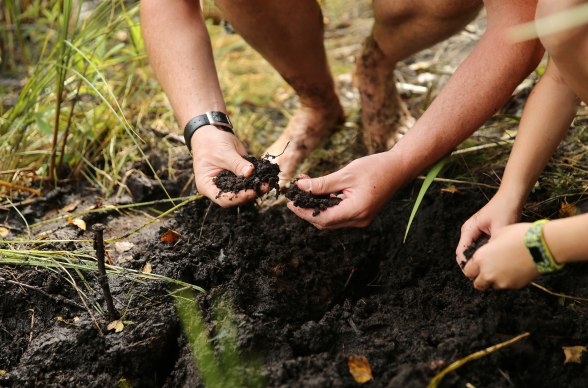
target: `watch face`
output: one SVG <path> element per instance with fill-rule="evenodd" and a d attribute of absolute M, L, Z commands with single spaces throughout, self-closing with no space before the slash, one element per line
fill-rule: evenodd
<path fill-rule="evenodd" d="M 206 115 L 210 123 L 211 124 L 215 125 L 219 125 L 227 127 L 232 128 L 232 124 L 230 121 L 229 117 L 225 114 L 221 112 L 215 111 L 211 111 L 213 112 L 207 112 Z"/>
<path fill-rule="evenodd" d="M 226 120 L 224 116 L 221 112 L 211 112 L 211 115 L 214 121 L 219 122 L 225 122 Z"/>

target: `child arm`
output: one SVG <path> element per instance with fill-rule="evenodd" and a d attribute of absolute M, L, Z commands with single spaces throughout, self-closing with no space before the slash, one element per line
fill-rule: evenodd
<path fill-rule="evenodd" d="M 519 126 L 519 130 L 498 191 L 488 204 L 466 221 L 462 227 L 461 236 L 456 252 L 456 258 L 459 264 L 465 261 L 463 251 L 484 233 L 491 236 L 500 228 L 518 221 L 524 204 L 533 186 L 558 145 L 565 135 L 572 121 L 577 109 L 577 97 L 569 87 L 564 82 L 556 66 L 550 61 L 543 76 L 532 92 L 525 107 Z"/>

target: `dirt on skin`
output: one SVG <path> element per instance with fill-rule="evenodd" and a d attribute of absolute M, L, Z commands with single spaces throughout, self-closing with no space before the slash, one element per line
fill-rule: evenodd
<path fill-rule="evenodd" d="M 140 270 L 148 262 L 155 273 L 179 279 L 204 287 L 207 292 L 195 298 L 206 322 L 209 340 L 221 360 L 223 338 L 214 306 L 220 300 L 229 300 L 237 329 L 236 342 L 240 360 L 258 359 L 264 384 L 271 387 L 357 387 L 346 363 L 350 355 L 366 356 L 375 376 L 369 387 L 423 387 L 448 364 L 472 353 L 529 331 L 530 336 L 515 344 L 467 364 L 443 378 L 442 386 L 546 386 L 588 387 L 587 362 L 564 364 L 563 346 L 587 345 L 588 310 L 585 303 L 554 297 L 532 286 L 518 291 L 477 292 L 455 263 L 454 254 L 461 224 L 485 203 L 480 191 L 444 193 L 434 184 L 422 203 L 405 245 L 401 242 L 415 193 L 411 186 L 397 196 L 366 229 L 319 231 L 280 205 L 260 211 L 254 204 L 225 210 L 203 199 L 180 209 L 159 234 L 171 228 L 181 235 L 173 244 L 154 238 L 134 248 L 126 267 Z M 116 308 L 124 313 L 125 329 L 118 333 L 104 329 L 107 322 L 96 310 L 92 310 L 105 335 L 101 335 L 63 272 L 26 267 L 0 267 L 0 312 L 0 385 L 9 387 L 116 386 L 153 387 L 204 386 L 181 325 L 167 283 L 155 281 L 138 283 L 122 278 L 110 277 Z M 584 297 L 588 295 L 588 265 L 569 265 L 564 272 L 540 279 L 540 283 L 553 291 Z M 100 288 L 93 274 L 85 274 L 87 287 L 73 270 L 69 272 L 89 298 L 90 305 L 103 305 Z M 70 225 L 59 230 L 60 234 L 89 239 L 89 235 Z M 113 213 L 91 221 L 112 225 L 118 216 Z M 254 371 L 233 366 L 223 371 L 248 375 Z M 52 248 L 73 249 L 74 243 L 63 243 Z"/>

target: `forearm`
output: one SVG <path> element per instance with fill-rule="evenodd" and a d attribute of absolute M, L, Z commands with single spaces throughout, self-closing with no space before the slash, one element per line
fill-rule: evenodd
<path fill-rule="evenodd" d="M 543 51 L 541 47 L 536 41 L 513 44 L 507 40 L 505 32 L 509 26 L 528 21 L 533 19 L 534 6 L 523 1 L 511 2 L 492 1 L 487 3 L 488 21 L 488 29 L 473 51 L 460 66 L 437 97 L 411 130 L 389 153 L 397 156 L 392 158 L 401 161 L 402 177 L 397 179 L 412 179 L 428 166 L 447 154 L 476 130 L 504 104 L 517 86 L 536 66 L 542 57 Z"/>
<path fill-rule="evenodd" d="M 549 63 L 547 70 L 532 92 L 525 107 L 515 142 L 499 190 L 499 194 L 507 196 L 521 208 L 529 193 L 553 153 L 565 135 L 573 119 L 577 109 L 577 97 L 563 80 L 553 63 Z"/>
<path fill-rule="evenodd" d="M 175 0 L 171 1 L 151 0 L 142 0 L 140 6 L 142 31 L 150 63 L 170 102 L 180 125 L 182 127 L 194 116 L 211 110 L 225 111 L 226 109 L 215 68 L 209 36 L 203 19 L 198 1 L 190 0 Z"/>
<path fill-rule="evenodd" d="M 588 260 L 588 214 L 584 214 L 577 216 L 552 221 L 544 225 L 543 234 L 544 238 L 553 256 L 557 262 L 562 263 L 574 262 Z"/>

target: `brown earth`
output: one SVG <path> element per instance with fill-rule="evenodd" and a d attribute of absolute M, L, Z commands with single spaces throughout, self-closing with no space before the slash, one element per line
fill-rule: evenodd
<path fill-rule="evenodd" d="M 202 199 L 177 211 L 172 221 L 134 247 L 131 260 L 122 265 L 139 270 L 150 262 L 154 272 L 202 286 L 207 292 L 195 297 L 208 328 L 208 338 L 222 361 L 222 336 L 214 306 L 220 299 L 231 302 L 230 318 L 237 326 L 236 342 L 241 364 L 223 368 L 225 378 L 233 377 L 252 382 L 259 372 L 265 385 L 273 387 L 358 386 L 348 371 L 347 358 L 355 354 L 368 357 L 375 378 L 368 386 L 425 386 L 432 377 L 452 361 L 525 332 L 531 335 L 514 345 L 469 363 L 444 378 L 442 386 L 563 386 L 588 387 L 587 364 L 564 364 L 563 346 L 587 345 L 588 310 L 585 303 L 554 297 L 532 286 L 519 291 L 480 293 L 474 290 L 453 258 L 461 224 L 486 201 L 478 191 L 464 189 L 454 193 L 443 192 L 434 184 L 425 198 L 405 245 L 402 240 L 416 185 L 400 192 L 367 229 L 320 231 L 296 217 L 282 205 L 260 210 L 255 204 L 225 210 Z M 105 335 L 101 335 L 62 272 L 26 267 L 1 267 L 0 370 L 8 372 L 0 377 L 0 385 L 13 387 L 34 386 L 201 386 L 202 382 L 166 282 L 150 281 L 143 284 L 118 277 L 109 278 L 117 309 L 124 313 L 125 329 L 119 333 L 104 330 L 107 320 L 93 309 Z M 540 280 L 543 285 L 555 291 L 576 295 L 588 295 L 588 265 L 574 265 L 564 273 Z M 85 274 L 89 289 L 83 289 L 91 301 L 103 307 L 101 290 L 93 274 Z M 86 218 L 89 224 L 99 222 L 113 226 L 120 217 L 114 213 Z M 67 225 L 53 233 L 89 239 L 90 234 Z M 170 228 L 180 233 L 179 240 L 171 243 L 156 238 Z M 75 243 L 53 244 L 52 249 L 74 249 Z M 259 369 L 248 367 L 250 359 L 258 359 Z M 57 197 L 53 202 L 57 206 L 66 199 Z M 554 208 L 542 210 L 549 216 Z"/>

